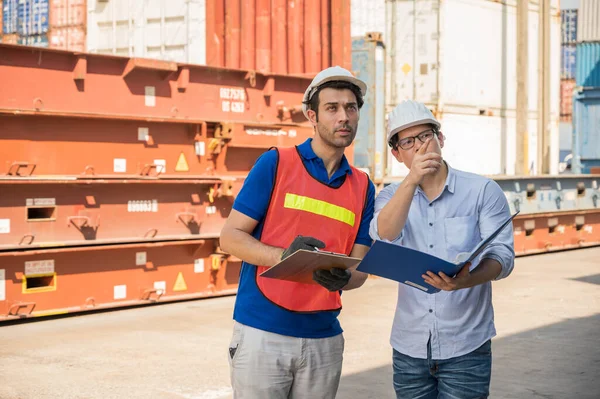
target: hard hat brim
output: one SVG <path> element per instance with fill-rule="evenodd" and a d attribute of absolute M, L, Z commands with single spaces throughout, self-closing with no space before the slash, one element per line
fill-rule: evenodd
<path fill-rule="evenodd" d="M 389 142 L 394 135 L 401 131 L 411 127 L 416 126 L 423 124 L 431 124 L 435 125 L 438 129 L 442 126 L 440 124 L 437 120 L 430 118 L 422 118 L 424 119 L 417 120 L 400 126 L 395 128 L 388 133 L 387 141 Z"/>
<path fill-rule="evenodd" d="M 319 87 L 328 82 L 335 81 L 344 81 L 353 84 L 358 87 L 363 97 L 366 95 L 367 89 L 367 85 L 362 81 L 354 77 L 346 76 L 332 76 L 322 80 L 319 85 L 306 90 L 303 99 L 302 109 L 305 116 L 308 120 L 308 107 L 306 103 L 318 89 Z"/>

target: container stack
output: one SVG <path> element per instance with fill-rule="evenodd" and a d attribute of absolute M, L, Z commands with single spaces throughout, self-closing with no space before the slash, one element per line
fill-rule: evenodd
<path fill-rule="evenodd" d="M 573 140 L 574 170 L 586 173 L 600 173 L 600 2 L 596 0 L 581 0 L 578 13 L 576 79 L 577 91 L 574 96 L 574 129 Z"/>
<path fill-rule="evenodd" d="M 8 44 L 17 44 L 36 47 L 73 50 L 71 51 L 85 51 L 86 45 L 86 0 L 4 0 L 2 6 L 3 21 L 1 42 Z"/>
<path fill-rule="evenodd" d="M 300 40 L 289 45 L 257 37 L 250 47 L 240 32 L 252 32 L 258 27 L 280 26 L 285 33 L 299 27 L 280 18 L 261 20 L 271 3 L 256 11 L 257 19 L 238 19 L 240 9 L 206 10 L 226 25 L 209 27 L 214 34 L 236 33 L 228 36 L 224 47 L 208 46 L 213 62 L 225 62 L 218 68 L 134 56 L 125 57 L 0 44 L 0 193 L 0 321 L 30 317 L 231 294 L 236 292 L 242 261 L 220 250 L 219 235 L 243 181 L 259 156 L 273 146 L 294 146 L 313 136 L 313 129 L 301 111 L 303 94 L 313 77 L 292 73 L 312 71 L 333 65 L 350 65 L 350 10 L 339 0 L 326 1 L 324 13 L 330 20 L 331 35 L 319 36 L 301 45 Z M 75 27 L 85 19 L 50 7 L 50 22 L 45 26 L 39 0 L 18 14 L 23 36 L 47 35 L 51 47 L 54 27 Z M 281 2 L 284 14 L 306 23 L 297 38 L 322 30 L 320 9 L 299 9 L 292 3 Z M 240 68 L 272 61 L 268 69 L 283 72 L 276 74 Z M 120 7 L 121 1 L 97 2 L 98 7 Z"/>
<path fill-rule="evenodd" d="M 571 123 L 572 119 L 572 95 L 575 84 L 576 56 L 577 30 L 577 25 L 578 9 L 570 9 L 568 10 L 561 10 L 561 97 L 560 118 L 561 122 L 566 122 Z"/>
<path fill-rule="evenodd" d="M 572 140 L 573 126 L 572 122 L 573 106 L 572 102 L 574 89 L 576 85 L 575 81 L 576 61 L 577 25 L 578 9 L 565 9 L 560 11 L 561 17 L 561 54 L 560 83 L 560 111 L 559 134 L 559 160 L 564 162 L 572 152 Z"/>

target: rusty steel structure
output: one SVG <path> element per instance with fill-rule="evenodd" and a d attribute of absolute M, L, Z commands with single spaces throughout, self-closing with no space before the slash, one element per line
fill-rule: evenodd
<path fill-rule="evenodd" d="M 194 298 L 235 294 L 242 261 L 220 251 L 218 237 L 236 196 L 256 158 L 271 147 L 296 145 L 311 137 L 314 131 L 301 112 L 302 96 L 311 79 L 306 75 L 274 74 L 247 70 L 190 65 L 145 59 L 106 56 L 0 44 L 0 276 L 0 321 Z"/>

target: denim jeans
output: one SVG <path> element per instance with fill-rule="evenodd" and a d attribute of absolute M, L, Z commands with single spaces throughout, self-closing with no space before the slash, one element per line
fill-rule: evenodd
<path fill-rule="evenodd" d="M 458 357 L 442 360 L 431 360 L 431 347 L 428 343 L 427 359 L 417 359 L 402 354 L 395 350 L 393 352 L 393 383 L 397 399 L 484 399 L 488 397 L 491 377 L 491 366 L 492 362 L 491 341 L 489 340 L 478 348 L 467 354 Z"/>

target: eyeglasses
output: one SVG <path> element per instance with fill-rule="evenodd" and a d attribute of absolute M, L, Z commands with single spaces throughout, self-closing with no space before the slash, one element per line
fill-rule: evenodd
<path fill-rule="evenodd" d="M 420 143 L 425 143 L 428 139 L 432 139 L 437 132 L 433 129 L 429 129 L 422 132 L 415 136 L 407 137 L 403 138 L 398 141 L 398 146 L 404 150 L 409 150 L 413 148 L 415 143 L 415 138 L 419 139 Z"/>

